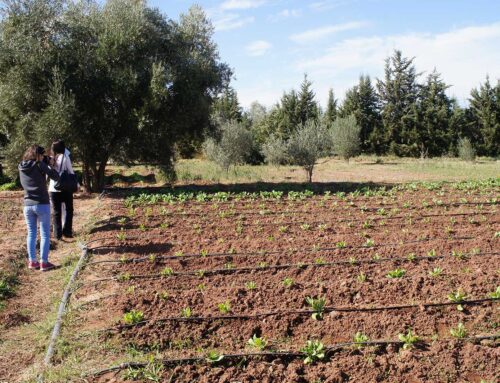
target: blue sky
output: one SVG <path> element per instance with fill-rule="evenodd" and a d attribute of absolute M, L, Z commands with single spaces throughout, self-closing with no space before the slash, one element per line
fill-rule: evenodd
<path fill-rule="evenodd" d="M 310 1 L 288 0 L 200 0 L 195 2 L 204 8 L 216 28 L 214 39 L 218 45 L 222 59 L 234 69 L 235 78 L 233 83 L 242 105 L 247 108 L 255 99 L 268 107 L 278 101 L 283 92 L 299 86 L 306 72 L 313 84 L 318 99 L 324 106 L 329 88 L 333 88 L 337 98 L 342 99 L 346 89 L 355 84 L 360 74 L 368 74 L 374 79 L 383 75 L 384 59 L 395 49 L 401 49 L 406 56 L 414 56 L 417 69 L 425 74 L 436 68 L 451 87 L 448 93 L 464 104 L 471 89 L 484 80 L 487 73 L 494 82 L 500 77 L 500 0 L 314 0 Z M 192 5 L 192 0 L 150 0 L 149 4 L 158 8 L 170 18 L 176 19 Z"/>

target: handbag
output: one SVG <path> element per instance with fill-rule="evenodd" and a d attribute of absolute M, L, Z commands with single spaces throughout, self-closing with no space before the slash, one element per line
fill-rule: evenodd
<path fill-rule="evenodd" d="M 78 189 L 78 181 L 76 175 L 72 173 L 69 173 L 66 169 L 60 173 L 60 178 L 53 187 L 57 190 L 63 192 L 75 193 Z M 61 164 L 61 169 L 64 169 L 64 160 L 66 156 L 63 153 L 63 158 Z"/>

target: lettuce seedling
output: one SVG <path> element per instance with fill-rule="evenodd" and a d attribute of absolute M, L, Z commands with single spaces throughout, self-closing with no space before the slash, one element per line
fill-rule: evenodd
<path fill-rule="evenodd" d="M 467 335 L 467 331 L 463 323 L 459 323 L 457 327 L 458 328 L 451 328 L 450 330 L 450 334 L 454 337 L 460 339 L 465 338 Z"/>
<path fill-rule="evenodd" d="M 192 311 L 190 307 L 186 307 L 184 308 L 183 308 L 181 312 L 181 316 L 185 318 L 190 318 L 192 314 Z"/>
<path fill-rule="evenodd" d="M 265 338 L 261 337 L 257 337 L 257 335 L 255 334 L 247 341 L 248 345 L 252 347 L 261 351 L 264 350 L 267 345 L 267 341 Z"/>
<path fill-rule="evenodd" d="M 449 302 L 450 301 L 454 303 L 458 303 L 457 308 L 459 311 L 463 311 L 464 309 L 462 304 L 461 304 L 466 298 L 466 294 L 465 294 L 460 290 L 455 291 L 457 292 L 453 292 L 448 295 Z"/>
<path fill-rule="evenodd" d="M 399 278 L 403 277 L 405 275 L 406 271 L 407 270 L 396 268 L 398 269 L 393 270 L 388 272 L 387 277 L 392 279 Z"/>
<path fill-rule="evenodd" d="M 362 344 L 370 340 L 369 339 L 368 336 L 360 332 L 357 332 L 354 336 L 353 340 L 356 345 L 354 346 L 358 349 L 360 349 L 366 345 Z"/>
<path fill-rule="evenodd" d="M 224 356 L 224 355 L 218 353 L 218 352 L 214 350 L 207 352 L 207 356 L 206 358 L 207 362 L 211 363 L 211 364 L 219 362 L 223 360 Z"/>
<path fill-rule="evenodd" d="M 144 320 L 144 315 L 142 311 L 136 310 L 134 309 L 129 312 L 125 313 L 123 317 L 123 322 L 128 325 L 134 325 Z"/>
<path fill-rule="evenodd" d="M 245 287 L 249 290 L 253 290 L 257 287 L 255 282 L 251 281 L 245 283 Z"/>
<path fill-rule="evenodd" d="M 229 301 L 225 301 L 225 302 L 218 304 L 218 308 L 221 313 L 223 314 L 227 314 L 231 312 L 231 306 Z"/>
<path fill-rule="evenodd" d="M 500 286 L 497 286 L 496 290 L 493 292 L 488 294 L 489 297 L 495 299 L 500 299 Z"/>
<path fill-rule="evenodd" d="M 282 281 L 283 285 L 287 288 L 289 288 L 293 286 L 294 282 L 292 278 L 286 277 L 288 278 L 286 278 Z"/>
<path fill-rule="evenodd" d="M 305 354 L 306 358 L 304 360 L 304 364 L 312 364 L 324 358 L 325 356 L 324 345 L 320 341 L 314 340 L 308 340 L 305 346 L 300 351 Z"/>
<path fill-rule="evenodd" d="M 320 320 L 323 318 L 324 308 L 326 304 L 326 300 L 323 298 L 313 298 L 308 296 L 306 299 L 307 304 L 309 304 L 314 312 L 312 315 L 312 319 L 316 320 Z"/>
<path fill-rule="evenodd" d="M 402 334 L 398 335 L 399 340 L 403 342 L 403 349 L 406 350 L 410 349 L 418 342 L 420 338 L 412 333 L 411 329 L 409 329 L 406 335 Z"/>

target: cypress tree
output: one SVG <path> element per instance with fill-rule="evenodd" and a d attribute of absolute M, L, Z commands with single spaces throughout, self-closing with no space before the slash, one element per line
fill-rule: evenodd
<path fill-rule="evenodd" d="M 315 100 L 315 94 L 312 88 L 312 82 L 308 80 L 307 75 L 304 75 L 304 79 L 301 85 L 301 88 L 298 94 L 298 111 L 299 121 L 303 126 L 309 119 L 317 120 L 319 115 L 319 111 L 317 102 Z"/>
<path fill-rule="evenodd" d="M 326 110 L 324 114 L 323 119 L 324 124 L 328 127 L 332 126 L 332 125 L 336 118 L 337 114 L 337 101 L 335 98 L 334 94 L 333 89 L 330 88 L 329 90 L 327 103 Z"/>

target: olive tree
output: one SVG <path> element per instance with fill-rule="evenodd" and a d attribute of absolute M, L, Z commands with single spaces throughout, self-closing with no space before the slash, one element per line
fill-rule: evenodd
<path fill-rule="evenodd" d="M 351 115 L 343 118 L 339 117 L 334 121 L 332 131 L 331 130 L 334 153 L 347 161 L 351 158 L 360 153 L 360 137 L 361 127 L 357 124 L 355 116 Z"/>

